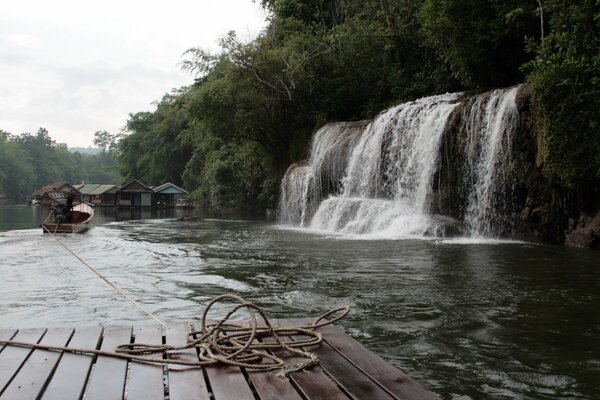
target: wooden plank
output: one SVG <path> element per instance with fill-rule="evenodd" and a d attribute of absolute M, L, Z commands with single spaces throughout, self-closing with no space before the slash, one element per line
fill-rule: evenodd
<path fill-rule="evenodd" d="M 319 364 L 307 371 L 300 371 L 290 374 L 290 378 L 305 397 L 312 400 L 315 399 L 330 400 L 346 400 L 350 398 L 341 388 L 326 374 L 321 366 Z M 285 360 L 291 362 L 303 361 L 302 357 L 295 356 Z M 289 339 L 293 338 L 285 338 Z"/>
<path fill-rule="evenodd" d="M 0 395 L 2 394 L 13 377 L 33 350 L 34 349 L 14 346 L 6 346 L 0 354 Z M 38 343 L 46 330 L 44 329 L 21 329 L 13 338 L 13 340 L 25 342 Z"/>
<path fill-rule="evenodd" d="M 177 365 L 168 365 L 168 379 L 169 395 L 171 400 L 190 400 L 194 399 L 203 400 L 210 400 L 209 392 L 205 381 L 203 372 L 201 367 L 192 367 Z M 166 332 L 166 343 L 177 346 L 181 346 L 187 344 L 187 334 L 192 331 L 191 323 L 175 323 L 168 326 Z M 199 362 L 198 354 L 195 348 L 191 348 L 174 352 L 169 352 L 168 358 L 182 361 Z"/>
<path fill-rule="evenodd" d="M 438 396 L 424 388 L 410 377 L 376 355 L 342 331 L 331 324 L 320 329 L 326 342 L 350 361 L 362 371 L 399 399 L 406 400 L 418 399 L 419 400 L 441 400 Z"/>
<path fill-rule="evenodd" d="M 132 361 L 130 366 L 129 379 L 126 389 L 126 395 L 128 400 L 134 400 L 138 399 L 143 400 L 164 399 L 163 372 L 163 365 L 151 365 Z M 162 328 L 158 325 L 152 326 L 142 326 L 134 328 L 135 342 L 147 344 L 162 344 Z M 160 356 L 155 354 L 148 357 L 155 358 Z"/>
<path fill-rule="evenodd" d="M 325 376 L 322 370 L 318 367 L 312 369 L 309 374 L 303 371 L 291 374 L 289 378 L 276 377 L 276 372 L 253 371 L 249 371 L 248 375 L 262 400 L 299 399 L 303 398 L 298 391 L 304 394 L 304 398 L 315 399 L 348 399 L 335 383 Z M 305 359 L 294 355 L 290 352 L 279 350 L 275 350 L 271 352 L 281 358 L 287 363 L 296 363 Z M 264 342 L 269 343 L 276 343 L 275 339 L 271 337 L 266 337 Z M 289 341 L 290 337 L 281 337 L 281 340 L 285 340 Z M 299 380 L 302 385 L 297 385 Z M 321 381 L 323 377 L 325 382 Z"/>
<path fill-rule="evenodd" d="M 396 399 L 393 396 L 373 382 L 370 377 L 366 375 L 359 369 L 351 363 L 325 342 L 322 342 L 320 345 L 302 349 L 312 352 L 318 356 L 321 368 L 339 385 L 353 398 L 357 399 L 382 400 Z M 300 336 L 293 336 L 291 337 L 298 340 L 304 338 Z"/>
<path fill-rule="evenodd" d="M 346 400 L 351 398 L 343 392 L 337 384 L 328 377 L 320 366 L 316 366 L 309 371 L 301 371 L 290 374 L 290 377 L 306 399 L 307 398 L 313 400 Z"/>
<path fill-rule="evenodd" d="M 48 400 L 79 399 L 83 393 L 89 374 L 94 356 L 81 354 L 64 353 L 57 368 L 42 397 L 43 399 Z M 102 327 L 87 327 L 85 328 L 77 328 L 72 339 L 69 342 L 68 347 L 87 349 L 97 349 L 101 339 Z"/>
<path fill-rule="evenodd" d="M 105 356 L 99 356 L 95 364 L 88 383 L 84 396 L 85 400 L 115 400 L 122 399 L 124 395 L 128 361 Z M 116 326 L 109 326 L 104 329 L 101 350 L 113 352 L 118 345 L 131 343 L 132 337 L 132 327 Z"/>
<path fill-rule="evenodd" d="M 290 378 L 294 384 L 306 399 L 325 400 L 346 400 L 350 398 L 339 385 L 330 378 L 323 370 L 321 366 L 316 366 L 307 371 L 300 371 L 290 374 Z M 296 319 L 292 320 L 276 320 L 272 322 L 274 326 L 302 326 L 310 323 L 313 320 L 303 319 Z M 302 361 L 301 357 L 295 356 L 286 359 L 287 362 L 293 362 Z M 294 340 L 290 337 L 285 337 L 286 340 Z"/>
<path fill-rule="evenodd" d="M 32 399 L 37 398 L 43 391 L 62 355 L 62 352 L 35 349 L 8 386 L 1 396 L 7 399 Z M 73 333 L 73 329 L 69 328 L 49 328 L 39 344 L 61 346 L 66 346 Z"/>
<path fill-rule="evenodd" d="M 255 398 L 249 385 L 240 367 L 232 367 L 219 365 L 217 366 L 209 366 L 205 368 L 213 395 L 215 400 L 226 400 L 230 399 L 243 400 L 254 400 Z M 199 323 L 195 328 L 196 330 L 200 329 Z"/>
<path fill-rule="evenodd" d="M 0 329 L 0 340 L 10 340 L 16 335 L 17 331 L 16 329 Z M 3 344 L 0 344 L 0 351 L 1 353 L 5 346 L 7 345 Z"/>

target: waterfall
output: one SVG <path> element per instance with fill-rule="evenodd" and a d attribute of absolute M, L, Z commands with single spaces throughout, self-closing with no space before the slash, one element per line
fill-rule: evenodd
<path fill-rule="evenodd" d="M 487 237 L 496 236 L 500 227 L 507 225 L 506 217 L 508 212 L 506 191 L 510 184 L 506 166 L 510 163 L 512 139 L 517 126 L 518 116 L 515 100 L 518 87 L 505 90 L 495 90 L 490 93 L 471 98 L 464 110 L 462 118 L 467 139 L 466 177 L 470 190 L 468 196 L 468 203 L 464 219 L 472 237 Z"/>
<path fill-rule="evenodd" d="M 353 147 L 357 137 L 363 130 L 367 122 L 340 122 L 326 125 L 316 132 L 311 144 L 309 161 L 294 164 L 288 168 L 282 182 L 279 210 L 280 219 L 283 223 L 305 226 L 324 197 L 339 190 L 341 181 L 346 169 L 348 152 Z"/>
<path fill-rule="evenodd" d="M 327 124 L 314 135 L 308 160 L 290 167 L 281 183 L 280 218 L 282 222 L 322 231 L 390 237 L 435 236 L 444 235 L 448 226 L 459 226 L 454 218 L 462 219 L 471 236 L 493 236 L 497 210 L 503 208 L 500 192 L 508 186 L 509 180 L 502 172 L 502 165 L 510 160 L 510 143 L 517 124 L 515 100 L 517 87 L 466 98 L 460 93 L 434 96 L 399 105 L 383 112 L 370 122 Z M 464 147 L 458 160 L 452 163 L 461 171 L 454 174 L 461 177 L 464 203 L 459 207 L 461 215 L 443 216 L 431 214 L 432 188 L 433 176 L 440 170 L 442 139 L 449 134 L 451 126 L 458 127 L 459 141 Z"/>

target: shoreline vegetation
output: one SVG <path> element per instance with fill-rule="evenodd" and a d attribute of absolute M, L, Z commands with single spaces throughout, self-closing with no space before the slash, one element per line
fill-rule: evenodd
<path fill-rule="evenodd" d="M 183 55 L 182 68 L 196 77 L 192 85 L 174 89 L 159 100 L 155 111 L 131 113 L 123 133 L 97 132 L 95 143 L 100 149 L 100 154 L 67 154 L 67 148 L 53 141 L 43 127 L 36 134 L 0 132 L 0 192 L 13 199 L 23 198 L 35 188 L 57 180 L 122 182 L 135 177 L 151 185 L 169 181 L 188 190 L 193 198 L 212 208 L 242 208 L 257 212 L 277 208 L 279 184 L 288 166 L 307 157 L 313 132 L 327 122 L 369 120 L 389 106 L 431 95 L 457 91 L 477 92 L 524 83 L 530 93 L 531 131 L 539 138 L 538 149 L 542 149 L 536 166 L 552 187 L 576 197 L 578 205 L 587 210 L 597 209 L 600 183 L 600 78 L 600 11 L 595 0 L 572 2 L 565 0 L 530 1 L 386 0 L 261 0 L 262 6 L 269 11 L 269 23 L 254 41 L 242 42 L 233 31 L 220 40 L 221 52 L 213 53 L 193 47 Z"/>

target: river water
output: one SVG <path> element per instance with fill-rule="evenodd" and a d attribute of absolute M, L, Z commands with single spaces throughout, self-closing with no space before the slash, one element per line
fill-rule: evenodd
<path fill-rule="evenodd" d="M 352 313 L 339 324 L 353 337 L 445 399 L 600 399 L 600 265 L 598 252 L 524 243 L 463 240 L 420 239 L 400 240 L 363 239 L 282 227 L 271 222 L 228 218 L 207 218 L 198 221 L 180 222 L 175 219 L 180 213 L 115 214 L 114 210 L 98 210 L 94 228 L 82 235 L 60 235 L 60 239 L 82 258 L 165 321 L 198 318 L 209 299 L 220 294 L 234 292 L 263 307 L 269 315 L 278 318 L 314 316 L 327 309 L 342 305 L 352 306 Z M 153 322 L 121 298 L 41 229 L 42 208 L 0 205 L 0 328 L 133 323 Z M 212 317 L 218 318 L 225 309 L 217 309 Z"/>

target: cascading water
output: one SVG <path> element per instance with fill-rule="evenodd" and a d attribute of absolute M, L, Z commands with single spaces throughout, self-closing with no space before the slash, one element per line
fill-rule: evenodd
<path fill-rule="evenodd" d="M 515 99 L 518 87 L 505 90 L 495 90 L 490 93 L 472 98 L 464 110 L 462 118 L 464 125 L 464 131 L 468 138 L 467 142 L 466 179 L 468 179 L 470 190 L 468 197 L 468 203 L 464 219 L 471 237 L 489 237 L 497 235 L 499 227 L 507 225 L 506 218 L 508 211 L 506 201 L 506 191 L 510 184 L 506 166 L 510 163 L 511 145 L 518 121 L 518 115 Z"/>
<path fill-rule="evenodd" d="M 366 122 L 340 122 L 326 125 L 317 131 L 313 138 L 308 162 L 297 163 L 291 166 L 286 173 L 282 182 L 281 198 L 279 208 L 280 219 L 283 223 L 305 226 L 324 197 L 338 191 L 348 162 L 348 153 L 353 147 L 358 137 L 364 129 Z"/>
<path fill-rule="evenodd" d="M 463 94 L 449 94 L 424 98 L 386 110 L 369 123 L 339 123 L 326 125 L 314 135 L 308 162 L 299 163 L 289 168 L 282 183 L 280 215 L 283 222 L 322 231 L 355 234 L 368 234 L 380 237 L 435 236 L 443 234 L 451 218 L 431 215 L 432 178 L 439 169 L 442 138 L 449 128 L 449 121 L 459 119 L 460 131 L 466 138 L 465 159 L 456 162 L 463 167 L 465 203 L 461 208 L 466 225 L 473 236 L 491 236 L 496 219 L 491 217 L 500 204 L 498 192 L 507 185 L 500 171 L 510 152 L 510 143 L 517 121 L 515 98 L 517 87 L 506 90 L 500 90 L 463 100 L 462 107 L 457 108 L 463 98 Z"/>

